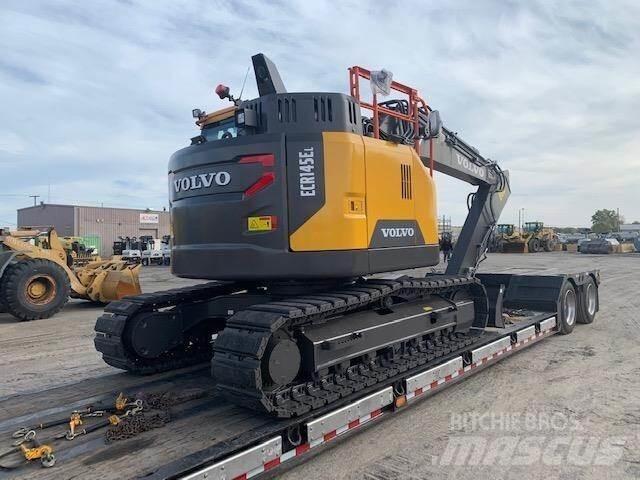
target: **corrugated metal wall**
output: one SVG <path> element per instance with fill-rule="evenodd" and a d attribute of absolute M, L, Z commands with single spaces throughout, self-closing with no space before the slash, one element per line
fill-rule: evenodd
<path fill-rule="evenodd" d="M 148 235 L 158 238 L 170 234 L 170 217 L 169 212 L 126 209 L 76 206 L 75 215 L 76 235 L 81 236 L 98 235 L 101 239 L 101 246 L 100 255 L 107 258 L 113 254 L 112 247 L 114 241 L 118 240 L 120 236 L 139 237 L 143 235 Z"/>
<path fill-rule="evenodd" d="M 53 226 L 58 232 L 60 236 L 70 236 L 74 235 L 74 207 L 67 205 L 42 204 L 17 210 L 17 216 L 18 226 Z"/>

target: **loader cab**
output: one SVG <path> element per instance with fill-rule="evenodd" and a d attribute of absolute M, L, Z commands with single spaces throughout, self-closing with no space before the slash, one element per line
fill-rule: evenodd
<path fill-rule="evenodd" d="M 523 231 L 526 233 L 535 233 L 539 232 L 543 229 L 544 225 L 543 222 L 526 222 L 523 227 Z"/>
<path fill-rule="evenodd" d="M 497 227 L 497 233 L 501 235 L 510 236 L 514 234 L 514 232 L 515 228 L 513 224 L 498 224 Z"/>

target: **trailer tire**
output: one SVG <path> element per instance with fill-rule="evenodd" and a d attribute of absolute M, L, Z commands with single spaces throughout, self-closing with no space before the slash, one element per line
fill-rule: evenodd
<path fill-rule="evenodd" d="M 595 318 L 598 306 L 599 299 L 598 298 L 598 290 L 595 281 L 590 277 L 582 286 L 581 294 L 579 297 L 579 305 L 577 318 L 577 322 L 581 324 L 589 324 L 593 322 Z"/>
<path fill-rule="evenodd" d="M 566 281 L 560 292 L 560 296 L 559 307 L 557 316 L 558 322 L 559 333 L 563 334 L 569 334 L 575 329 L 578 307 L 578 300 L 574 286 L 571 282 Z"/>
<path fill-rule="evenodd" d="M 7 267 L 0 283 L 0 302 L 6 306 L 7 312 L 24 321 L 47 318 L 52 316 L 62 309 L 69 299 L 70 289 L 69 279 L 65 271 L 59 266 L 53 262 L 45 259 L 29 259 L 19 261 Z"/>

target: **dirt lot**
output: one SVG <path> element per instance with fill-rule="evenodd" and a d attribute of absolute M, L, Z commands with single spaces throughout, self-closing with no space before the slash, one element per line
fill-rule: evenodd
<path fill-rule="evenodd" d="M 555 336 L 406 410 L 390 421 L 383 421 L 283 475 L 282 478 L 393 479 L 448 478 L 465 479 L 612 478 L 640 478 L 640 268 L 640 255 L 586 256 L 558 253 L 530 255 L 493 255 L 483 265 L 482 271 L 505 271 L 520 267 L 542 271 L 573 271 L 598 268 L 602 271 L 601 310 L 593 326 L 579 326 L 570 336 Z M 59 315 L 51 319 L 20 324 L 6 314 L 0 315 L 0 423 L 10 414 L 2 408 L 33 397 L 34 392 L 67 385 L 70 392 L 84 380 L 96 377 L 112 377 L 116 370 L 103 364 L 92 343 L 94 321 L 102 309 L 75 300 Z M 165 267 L 150 267 L 142 270 L 143 291 L 150 291 L 186 285 L 188 281 L 172 278 Z M 96 477 L 105 475 L 97 464 Z M 460 444 L 472 447 L 468 452 L 460 449 Z"/>

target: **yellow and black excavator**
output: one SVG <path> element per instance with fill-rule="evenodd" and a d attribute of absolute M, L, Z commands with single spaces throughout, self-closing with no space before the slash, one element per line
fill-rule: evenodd
<path fill-rule="evenodd" d="M 40 228 L 24 228 L 16 230 L 0 229 L 0 310 L 11 314 L 21 320 L 31 320 L 51 317 L 65 305 L 70 297 L 105 303 L 141 293 L 139 278 L 139 267 L 133 267 L 122 261 L 102 260 L 88 262 L 81 267 L 74 267 L 73 257 L 58 236 L 54 227 Z"/>
<path fill-rule="evenodd" d="M 282 417 L 300 416 L 384 386 L 404 391 L 398 375 L 484 344 L 486 327 L 505 328 L 502 306 L 539 312 L 526 314 L 531 322 L 554 314 L 561 332 L 570 333 L 576 321 L 591 322 L 597 308 L 597 274 L 542 276 L 477 273 L 510 191 L 508 174 L 441 124 L 440 115 L 422 100 L 416 89 L 392 80 L 389 72 L 350 67 L 350 94 L 323 92 L 288 93 L 274 64 L 260 53 L 252 58 L 259 96 L 249 100 L 233 99 L 227 87 L 219 86 L 215 93 L 232 101 L 233 107 L 209 114 L 197 109 L 192 113 L 200 130 L 188 146 L 174 153 L 168 165 L 173 236 L 171 271 L 179 277 L 216 280 L 190 287 L 142 295 L 109 304 L 96 324 L 95 346 L 108 364 L 138 374 L 153 373 L 209 360 L 217 391 L 232 402 Z M 382 274 L 396 271 L 438 265 L 439 259 L 435 170 L 478 187 L 468 198 L 468 214 L 444 273 Z M 396 97 L 379 102 L 376 96 L 393 92 Z"/>

